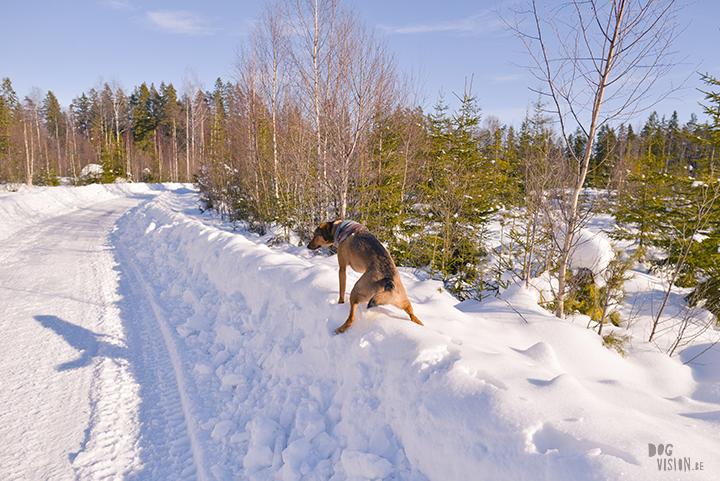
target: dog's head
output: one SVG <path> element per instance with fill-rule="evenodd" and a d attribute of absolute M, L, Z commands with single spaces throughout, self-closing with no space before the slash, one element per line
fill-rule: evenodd
<path fill-rule="evenodd" d="M 320 225 L 315 231 L 312 239 L 307 246 L 309 249 L 314 250 L 326 245 L 330 245 L 334 243 L 334 235 L 333 235 L 336 224 L 340 223 L 342 220 L 336 220 L 331 222 L 327 222 Z"/>

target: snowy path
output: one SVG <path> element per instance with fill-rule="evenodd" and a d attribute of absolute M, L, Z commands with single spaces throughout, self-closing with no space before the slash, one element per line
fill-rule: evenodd
<path fill-rule="evenodd" d="M 4 370 L 2 394 L 0 398 L 0 462 L 3 479 L 73 479 L 81 472 L 90 477 L 103 476 L 103 464 L 93 462 L 98 459 L 112 461 L 112 467 L 122 463 L 131 471 L 136 464 L 138 423 L 134 413 L 138 387 L 129 372 L 128 349 L 116 305 L 118 274 L 108 240 L 109 234 L 119 216 L 140 202 L 135 198 L 120 198 L 46 220 L 16 233 L 0 243 L 0 305 L 4 306 L 0 344 Z"/>
<path fill-rule="evenodd" d="M 5 306 L 0 351 L 5 371 L 0 399 L 0 479 L 97 479 L 122 475 L 129 478 L 156 479 L 204 478 L 197 468 L 199 458 L 188 432 L 182 398 L 184 391 L 178 388 L 175 367 L 159 326 L 150 292 L 130 258 L 119 264 L 120 250 L 111 247 L 111 234 L 119 217 L 148 198 L 122 196 L 31 225 L 0 242 L 0 305 Z"/>

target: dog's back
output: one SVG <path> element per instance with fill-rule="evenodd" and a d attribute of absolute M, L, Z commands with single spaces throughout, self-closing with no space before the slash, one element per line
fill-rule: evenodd
<path fill-rule="evenodd" d="M 363 229 L 347 239 L 338 249 L 339 251 L 343 246 L 347 252 L 351 267 L 356 271 L 360 273 L 364 273 L 370 269 L 371 265 L 385 277 L 393 278 L 397 270 L 394 261 L 385 247 L 381 244 L 377 238 L 366 229 Z"/>

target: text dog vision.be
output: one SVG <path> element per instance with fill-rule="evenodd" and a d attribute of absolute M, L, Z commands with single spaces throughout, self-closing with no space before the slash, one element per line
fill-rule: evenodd
<path fill-rule="evenodd" d="M 657 462 L 658 470 L 663 471 L 700 471 L 704 469 L 703 462 L 697 462 L 693 463 L 689 457 L 677 458 L 672 457 L 674 446 L 671 444 L 660 444 L 656 445 L 649 442 L 648 447 L 649 457 L 651 458 L 657 455 L 658 457 Z"/>

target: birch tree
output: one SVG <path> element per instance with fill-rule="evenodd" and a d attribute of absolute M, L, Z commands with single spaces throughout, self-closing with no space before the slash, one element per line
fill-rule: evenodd
<path fill-rule="evenodd" d="M 185 73 L 183 80 L 183 99 L 186 116 L 185 123 L 186 136 L 185 169 L 185 182 L 192 182 L 192 172 L 197 171 L 198 159 L 198 152 L 203 145 L 204 129 L 204 123 L 206 112 L 204 101 L 203 86 L 194 70 L 188 69 Z"/>
<path fill-rule="evenodd" d="M 559 124 L 561 133 L 574 163 L 574 174 L 567 188 L 570 194 L 559 210 L 563 226 L 556 236 L 559 252 L 559 265 L 556 316 L 563 318 L 567 274 L 577 232 L 582 227 L 583 209 L 579 201 L 588 173 L 596 134 L 601 126 L 633 116 L 666 97 L 673 88 L 656 91 L 660 79 L 675 65 L 670 47 L 676 35 L 676 2 L 672 0 L 574 0 L 551 5 L 533 0 L 522 9 L 516 9 L 513 19 L 505 22 L 524 44 L 529 54 L 531 71 L 547 88 L 546 95 Z M 587 140 L 583 150 L 577 153 L 570 147 L 570 135 L 578 127 Z"/>
<path fill-rule="evenodd" d="M 397 78 L 394 61 L 387 51 L 387 42 L 366 29 L 354 11 L 345 11 L 338 21 L 338 41 L 333 63 L 330 67 L 328 94 L 325 115 L 327 126 L 329 160 L 330 164 L 329 181 L 336 215 L 345 219 L 349 206 L 349 188 L 353 174 L 359 171 L 361 154 L 367 141 L 371 123 L 375 116 L 389 115 L 398 103 L 394 88 Z"/>
<path fill-rule="evenodd" d="M 283 101 L 289 87 L 289 66 L 290 46 L 286 26 L 287 20 L 283 13 L 283 6 L 278 0 L 266 4 L 253 33 L 253 49 L 258 59 L 259 79 L 264 104 L 269 106 L 272 147 L 272 170 L 273 176 L 272 183 L 273 195 L 276 203 L 280 197 L 280 171 L 279 132 L 278 119 L 283 106 Z"/>
<path fill-rule="evenodd" d="M 337 34 L 335 29 L 339 6 L 337 0 L 287 0 L 285 4 L 285 15 L 288 21 L 288 29 L 294 38 L 291 54 L 294 66 L 300 81 L 300 89 L 305 100 L 305 108 L 311 111 L 315 130 L 315 150 L 317 175 L 318 219 L 328 216 L 329 197 L 327 185 L 327 160 L 325 154 L 325 126 L 322 122 L 321 112 L 323 104 L 329 95 L 327 89 L 330 70 L 326 67 L 331 64 L 335 53 L 333 49 Z"/>

